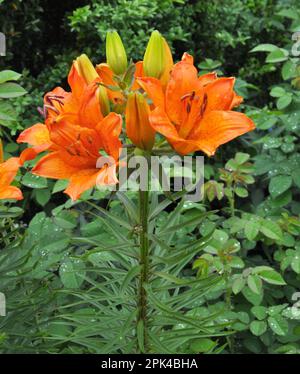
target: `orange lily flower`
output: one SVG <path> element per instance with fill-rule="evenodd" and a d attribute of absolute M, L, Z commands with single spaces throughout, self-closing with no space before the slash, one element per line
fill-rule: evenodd
<path fill-rule="evenodd" d="M 3 161 L 3 151 L 2 142 L 0 138 L 0 199 L 10 199 L 21 200 L 23 197 L 21 190 L 19 188 L 10 185 L 14 179 L 18 171 L 20 164 L 19 158 L 13 157 L 4 162 Z"/>
<path fill-rule="evenodd" d="M 68 82 L 72 92 L 66 92 L 60 87 L 55 88 L 54 90 L 46 94 L 44 100 L 44 114 L 46 118 L 45 124 L 54 122 L 57 123 L 61 120 L 67 119 L 74 122 L 83 123 L 87 126 L 92 127 L 100 121 L 103 117 L 99 84 L 101 80 L 95 70 L 94 80 L 86 80 L 81 74 L 75 60 L 68 75 Z M 91 75 L 87 76 L 91 79 Z M 107 105 L 104 103 L 103 107 Z M 106 90 L 103 86 L 102 89 Z"/>
<path fill-rule="evenodd" d="M 93 128 L 85 127 L 66 121 L 61 122 L 61 127 L 51 123 L 49 133 L 52 144 L 50 153 L 40 159 L 31 173 L 48 178 L 61 179 L 69 179 L 70 183 L 65 192 L 74 200 L 78 199 L 82 193 L 96 185 L 96 183 L 103 184 L 116 184 L 118 181 L 116 177 L 116 168 L 118 161 L 119 151 L 121 144 L 119 138 L 122 128 L 122 120 L 121 116 L 115 113 L 110 113 Z M 98 169 L 97 164 L 101 155 L 99 150 L 103 150 L 107 155 L 112 157 L 115 161 L 114 165 L 109 166 L 105 165 Z"/>
<path fill-rule="evenodd" d="M 23 131 L 17 140 L 20 143 L 29 143 L 32 147 L 24 150 L 20 157 L 21 164 L 28 160 L 33 159 L 39 153 L 45 151 L 50 153 L 40 159 L 32 171 L 34 174 L 48 178 L 61 179 L 69 179 L 70 183 L 65 191 L 74 201 L 86 190 L 92 187 L 97 183 L 102 184 L 114 184 L 118 182 L 116 176 L 116 167 L 118 163 L 119 149 L 121 145 L 119 138 L 122 128 L 122 119 L 120 115 L 111 112 L 105 118 L 101 109 L 105 96 L 101 89 L 107 90 L 98 84 L 101 80 L 87 57 L 83 54 L 73 64 L 68 77 L 68 81 L 72 92 L 65 92 L 62 88 L 58 87 L 45 95 L 45 124 L 39 123 Z M 101 156 L 100 149 L 114 160 L 114 164 L 110 166 L 106 164 L 102 166 L 96 166 Z"/>
<path fill-rule="evenodd" d="M 56 87 L 53 91 L 47 93 L 44 98 L 44 108 L 42 111 L 45 117 L 45 124 L 39 123 L 23 131 L 19 136 L 17 140 L 18 143 L 27 143 L 34 146 L 22 152 L 21 159 L 21 164 L 28 160 L 35 158 L 37 154 L 46 150 L 55 150 L 56 146 L 50 138 L 50 131 L 51 125 L 62 126 L 67 122 L 71 122 L 83 127 L 94 128 L 104 117 L 101 109 L 105 107 L 105 99 L 106 89 L 98 84 L 101 80 L 93 67 L 85 55 L 81 55 L 73 64 L 68 77 L 68 81 L 71 88 L 71 92 L 67 92 L 60 87 Z M 85 62 L 91 65 L 86 68 L 85 75 L 83 75 L 83 67 L 78 65 L 83 57 Z"/>
<path fill-rule="evenodd" d="M 146 92 L 155 106 L 149 117 L 150 123 L 154 130 L 163 135 L 177 152 L 182 155 L 201 150 L 211 157 L 219 146 L 230 141 L 235 138 L 254 129 L 256 125 L 244 114 L 230 110 L 242 102 L 242 98 L 236 95 L 233 89 L 234 85 L 234 78 L 219 78 L 213 73 L 198 77 L 197 71 L 193 64 L 193 57 L 185 53 L 181 61 L 174 65 L 170 78 L 165 89 L 159 80 L 149 77 L 138 78 L 138 83 Z"/>

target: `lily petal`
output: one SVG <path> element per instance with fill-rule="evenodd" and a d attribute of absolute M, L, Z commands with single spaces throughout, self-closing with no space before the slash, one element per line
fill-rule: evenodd
<path fill-rule="evenodd" d="M 96 183 L 97 186 L 110 185 L 110 186 L 113 185 L 117 184 L 119 182 L 117 178 L 116 171 L 116 164 L 113 164 L 102 168 L 98 174 L 97 176 Z"/>
<path fill-rule="evenodd" d="M 14 179 L 17 173 L 20 166 L 20 161 L 18 157 L 13 157 L 0 164 L 0 187 L 4 186 L 8 186 Z"/>
<path fill-rule="evenodd" d="M 101 112 L 101 108 L 99 100 L 99 97 L 97 93 L 97 89 L 98 87 L 96 82 L 93 82 L 85 89 L 82 95 L 81 103 L 81 107 L 79 109 L 78 122 L 82 127 L 86 127 L 91 128 L 95 127 L 97 123 L 103 119 L 103 116 Z"/>
<path fill-rule="evenodd" d="M 20 189 L 14 186 L 8 186 L 0 188 L 0 199 L 9 199 L 20 200 L 24 198 Z"/>
<path fill-rule="evenodd" d="M 137 78 L 142 77 L 144 76 L 143 65 L 143 61 L 139 61 L 135 63 L 135 67 L 134 80 L 133 84 L 131 88 L 131 90 L 137 90 L 139 89 L 139 85 L 137 81 Z"/>
<path fill-rule="evenodd" d="M 201 150 L 211 157 L 215 152 L 219 146 L 232 140 L 237 137 L 255 129 L 253 121 L 244 114 L 239 112 L 229 111 L 211 111 L 201 120 L 197 129 L 194 133 L 190 135 L 190 139 L 197 142 L 199 151 Z"/>
<path fill-rule="evenodd" d="M 208 84 L 205 88 L 205 92 L 207 96 L 207 103 L 205 111 L 207 113 L 214 110 L 230 110 L 232 103 L 234 95 L 233 89 L 235 80 L 234 78 L 219 78 Z"/>
<path fill-rule="evenodd" d="M 35 147 L 35 151 L 38 153 L 43 151 L 49 148 L 52 144 L 50 138 L 49 131 L 46 125 L 39 123 L 38 123 L 29 128 L 25 129 L 19 136 L 17 139 L 17 143 L 27 143 Z"/>
<path fill-rule="evenodd" d="M 199 77 L 198 79 L 200 83 L 203 87 L 217 79 L 217 74 L 214 72 L 210 73 L 204 74 L 200 76 Z"/>
<path fill-rule="evenodd" d="M 179 154 L 184 155 L 188 154 L 197 150 L 198 146 L 197 142 L 193 140 L 187 140 L 180 137 L 174 125 L 170 121 L 167 115 L 161 108 L 157 107 L 154 111 L 151 112 L 149 119 L 150 119 L 150 123 L 154 130 L 166 137 L 166 138 L 170 144 Z"/>
<path fill-rule="evenodd" d="M 36 151 L 34 147 L 32 148 L 27 148 L 21 152 L 19 159 L 20 163 L 20 166 L 23 166 L 26 161 L 29 161 L 35 159 L 35 157 L 40 153 Z"/>
<path fill-rule="evenodd" d="M 78 168 L 69 165 L 65 163 L 63 159 L 61 159 L 59 152 L 53 152 L 41 158 L 36 165 L 32 170 L 32 173 L 46 178 L 63 179 L 69 179 L 74 173 L 78 172 Z"/>
<path fill-rule="evenodd" d="M 79 75 L 78 71 L 75 66 L 75 62 L 73 63 L 68 76 L 68 81 L 70 88 L 71 86 L 72 93 L 76 98 L 80 99 L 87 84 L 86 83 L 84 79 L 84 78 Z"/>
<path fill-rule="evenodd" d="M 102 63 L 96 66 L 96 70 L 103 83 L 107 86 L 111 86 L 116 87 L 117 85 L 113 78 L 114 78 L 114 73 L 106 63 Z M 125 100 L 121 91 L 115 91 L 108 88 L 107 91 L 108 96 L 112 101 L 117 102 Z"/>
<path fill-rule="evenodd" d="M 139 78 L 138 77 L 137 82 L 142 89 L 146 92 L 148 96 L 156 107 L 158 106 L 164 108 L 165 106 L 165 102 L 163 90 L 161 82 L 157 79 L 152 77 L 142 77 L 144 78 Z"/>
<path fill-rule="evenodd" d="M 99 174 L 99 171 L 95 169 L 85 169 L 79 171 L 70 178 L 70 182 L 68 186 L 64 192 L 70 196 L 73 201 L 78 199 L 82 193 L 91 188 L 95 186 L 96 182 L 97 175 Z"/>
<path fill-rule="evenodd" d="M 202 86 L 198 79 L 198 75 L 197 70 L 193 64 L 193 57 L 185 53 L 182 60 L 174 65 L 171 74 L 170 79 L 167 85 L 166 90 L 166 111 L 169 117 L 173 123 L 177 125 L 181 123 L 183 118 L 182 107 L 182 99 L 185 95 L 190 94 L 193 92 L 197 92 Z"/>
<path fill-rule="evenodd" d="M 231 109 L 235 107 L 238 107 L 243 101 L 244 100 L 242 96 L 238 96 L 234 91 L 234 95 L 231 103 L 230 108 Z"/>
<path fill-rule="evenodd" d="M 101 138 L 105 152 L 110 155 L 117 160 L 119 156 L 119 151 L 122 146 L 121 140 L 120 142 L 119 137 L 122 130 L 122 119 L 121 115 L 111 112 L 98 124 L 96 128 Z"/>

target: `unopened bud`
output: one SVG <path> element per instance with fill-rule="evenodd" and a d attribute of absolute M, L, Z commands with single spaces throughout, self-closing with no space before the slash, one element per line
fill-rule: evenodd
<path fill-rule="evenodd" d="M 124 74 L 127 68 L 127 57 L 125 49 L 121 39 L 119 35 L 116 31 L 111 31 L 107 33 L 106 40 L 106 53 L 107 63 L 116 75 Z"/>
<path fill-rule="evenodd" d="M 165 55 L 164 40 L 160 33 L 157 31 L 153 31 L 152 33 L 145 52 L 143 62 L 143 66 L 144 72 L 146 76 L 153 77 L 159 79 L 162 75 L 164 73 L 166 61 Z"/>
<path fill-rule="evenodd" d="M 98 92 L 100 105 L 103 116 L 107 116 L 110 111 L 110 106 L 108 97 L 107 90 L 104 86 L 100 85 L 99 84 Z"/>
<path fill-rule="evenodd" d="M 86 83 L 89 84 L 93 82 L 98 76 L 96 70 L 87 55 L 83 54 L 82 55 L 78 57 L 75 61 L 75 67 L 81 77 L 83 77 Z"/>
<path fill-rule="evenodd" d="M 128 96 L 127 104 L 126 109 L 126 129 L 127 135 L 130 139 L 137 147 L 141 149 L 150 151 L 154 145 L 155 137 L 155 132 L 152 128 L 149 121 L 150 108 L 145 98 L 141 93 L 137 92 L 131 92 Z"/>
<path fill-rule="evenodd" d="M 165 87 L 167 84 L 170 78 L 170 74 L 173 67 L 173 59 L 171 51 L 169 46 L 165 38 L 163 38 L 164 54 L 164 59 L 165 63 L 164 66 L 164 70 L 160 77 L 160 81 L 161 81 L 163 87 Z"/>

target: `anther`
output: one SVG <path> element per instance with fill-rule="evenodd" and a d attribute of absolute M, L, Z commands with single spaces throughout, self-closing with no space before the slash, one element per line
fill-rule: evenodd
<path fill-rule="evenodd" d="M 190 98 L 191 101 L 194 100 L 195 96 L 195 91 L 193 91 L 191 92 L 186 94 L 181 97 L 181 101 L 185 100 L 186 98 Z"/>
<path fill-rule="evenodd" d="M 49 109 L 47 110 L 52 110 L 53 111 L 57 114 L 60 114 L 59 110 L 53 106 L 45 104 L 44 107 L 45 108 Z"/>
<path fill-rule="evenodd" d="M 67 149 L 66 149 L 68 153 L 72 156 L 76 156 L 76 153 L 73 153 L 70 148 L 69 146 Z"/>
<path fill-rule="evenodd" d="M 38 112 L 45 118 L 47 117 L 47 109 L 45 107 L 41 108 L 42 107 L 37 107 Z"/>
<path fill-rule="evenodd" d="M 57 101 L 62 107 L 64 104 L 64 102 L 60 99 L 64 99 L 64 97 L 60 95 L 49 95 L 47 96 L 46 96 L 45 100 L 51 104 L 52 105 L 53 105 L 53 101 Z"/>
<path fill-rule="evenodd" d="M 207 94 L 205 93 L 204 95 L 202 104 L 200 110 L 200 114 L 202 117 L 205 111 L 207 106 L 208 100 Z"/>

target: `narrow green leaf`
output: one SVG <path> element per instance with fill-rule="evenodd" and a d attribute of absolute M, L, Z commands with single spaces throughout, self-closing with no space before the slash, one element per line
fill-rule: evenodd
<path fill-rule="evenodd" d="M 87 204 L 90 205 L 97 210 L 102 213 L 103 213 L 104 216 L 110 219 L 116 223 L 130 231 L 132 230 L 132 226 L 127 222 L 115 215 L 109 211 L 89 201 L 86 201 Z"/>
<path fill-rule="evenodd" d="M 139 320 L 137 326 L 137 338 L 139 347 L 142 353 L 146 352 L 145 351 L 144 340 L 144 322 L 143 320 Z"/>
<path fill-rule="evenodd" d="M 125 193 L 120 192 L 116 192 L 118 193 L 116 194 L 118 198 L 122 203 L 124 206 L 129 216 L 133 222 L 133 223 L 137 224 L 139 222 L 139 218 L 138 209 L 134 204 L 131 199 L 128 198 Z"/>
<path fill-rule="evenodd" d="M 122 293 L 124 293 L 126 290 L 129 284 L 133 278 L 137 276 L 140 272 L 142 268 L 142 265 L 136 265 L 129 270 L 131 271 L 128 271 L 126 276 L 121 286 L 120 291 Z"/>
<path fill-rule="evenodd" d="M 217 212 L 217 210 L 213 210 L 215 211 L 212 211 L 201 213 L 196 217 L 185 221 L 177 225 L 169 227 L 160 231 L 160 234 L 164 234 L 172 232 L 175 232 L 180 229 L 184 227 L 187 227 L 193 225 L 197 225 L 201 223 L 205 218 Z"/>

